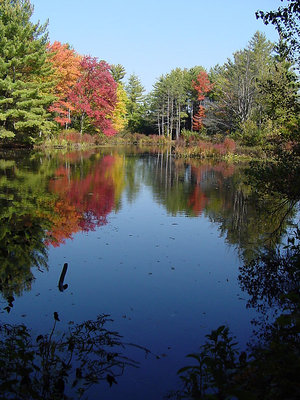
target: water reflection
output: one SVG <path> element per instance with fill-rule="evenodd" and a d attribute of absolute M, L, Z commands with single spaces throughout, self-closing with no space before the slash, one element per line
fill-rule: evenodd
<path fill-rule="evenodd" d="M 299 379 L 299 351 L 300 347 L 299 324 L 300 289 L 299 278 L 300 256 L 300 236 L 299 219 L 289 231 L 285 242 L 270 246 L 270 244 L 278 242 L 278 238 L 286 222 L 285 217 L 299 201 L 299 186 L 294 186 L 299 176 L 293 172 L 299 168 L 299 158 L 290 159 L 290 154 L 286 157 L 282 157 L 277 164 L 258 166 L 256 171 L 247 170 L 248 176 L 256 181 L 260 200 L 266 203 L 265 212 L 269 212 L 271 221 L 277 221 L 271 228 L 277 227 L 270 235 L 269 240 L 252 259 L 240 267 L 238 279 L 241 289 L 249 296 L 245 307 L 257 310 L 252 322 L 255 327 L 251 340 L 244 351 L 240 350 L 235 338 L 229 331 L 228 327 L 222 326 L 206 335 L 206 339 L 197 352 L 186 355 L 192 361 L 178 371 L 183 384 L 181 389 L 170 393 L 169 398 L 216 399 L 238 398 L 243 399 L 298 399 L 300 394 Z M 292 161 L 294 165 L 289 176 L 282 174 L 288 161 Z M 269 192 L 270 188 L 279 196 L 272 196 L 271 207 Z M 274 211 L 278 214 L 274 220 Z"/>
<path fill-rule="evenodd" d="M 35 267 L 39 269 L 43 269 L 47 268 L 47 253 L 44 242 L 45 234 L 45 230 L 50 227 L 49 221 L 40 216 L 39 210 L 43 209 L 48 213 L 47 201 L 48 195 L 45 191 L 45 187 L 42 183 L 44 178 L 40 176 L 39 172 L 33 170 L 29 171 L 18 166 L 17 160 L 1 160 L 0 165 L 0 263 L 0 287 L 1 291 L 6 299 L 10 296 L 22 294 L 23 290 L 30 290 L 33 275 L 30 268 Z"/>
<path fill-rule="evenodd" d="M 77 152 L 45 156 L 40 154 L 27 155 L 24 159 L 17 159 L 0 160 L 0 235 L 1 239 L 0 250 L 1 269 L 0 276 L 0 288 L 5 297 L 21 294 L 23 290 L 29 290 L 33 277 L 31 268 L 47 269 L 47 246 L 59 246 L 79 232 L 86 232 L 107 224 L 107 217 L 113 211 L 117 212 L 122 206 L 122 197 L 124 193 L 129 201 L 133 202 L 144 184 L 151 189 L 155 201 L 164 207 L 170 215 L 184 214 L 191 217 L 198 217 L 203 215 L 219 226 L 220 233 L 225 236 L 228 243 L 236 246 L 245 260 L 251 260 L 254 254 L 266 243 L 267 233 L 275 231 L 284 216 L 288 216 L 286 207 L 281 207 L 275 214 L 269 211 L 280 199 L 274 195 L 268 199 L 258 200 L 250 185 L 245 184 L 243 169 L 225 163 L 213 164 L 175 160 L 170 153 L 146 154 L 126 156 L 121 152 L 108 150 L 101 153 L 90 152 Z M 275 243 L 279 241 L 282 231 L 276 237 Z M 289 221 L 285 217 L 283 229 Z"/>
<path fill-rule="evenodd" d="M 104 380 L 110 386 L 117 383 L 117 379 L 123 374 L 125 369 L 129 367 L 137 368 L 139 364 L 134 360 L 127 357 L 125 353 L 127 348 L 135 345 L 126 343 L 119 333 L 108 329 L 112 321 L 108 315 L 100 315 L 94 320 L 89 320 L 79 324 L 75 324 L 71 321 L 68 329 L 65 333 L 57 332 L 57 325 L 60 320 L 57 312 L 54 312 L 54 321 L 51 333 L 34 335 L 25 324 L 20 325 L 0 324 L 0 392 L 1 398 L 33 399 L 54 400 L 80 398 L 94 385 Z M 142 352 L 149 353 L 147 349 L 137 346 Z M 98 388 L 98 395 L 102 390 Z"/>
<path fill-rule="evenodd" d="M 95 158 L 93 164 L 85 163 L 83 159 L 78 163 L 74 163 L 66 162 L 54 171 L 54 178 L 49 181 L 49 191 L 58 198 L 54 204 L 54 216 L 51 229 L 48 233 L 47 244 L 51 244 L 57 246 L 65 242 L 66 238 L 71 238 L 74 233 L 93 230 L 97 227 L 107 224 L 107 216 L 117 205 L 124 186 L 124 177 L 123 158 L 117 155 L 113 156 L 109 155 L 105 155 L 100 159 Z"/>
<path fill-rule="evenodd" d="M 186 355 L 191 361 L 178 371 L 183 384 L 182 388 L 169 394 L 169 398 L 181 399 L 185 398 L 196 399 L 225 399 L 229 398 L 250 399 L 299 399 L 300 390 L 298 382 L 299 378 L 299 348 L 300 343 L 299 332 L 299 315 L 300 295 L 299 276 L 300 254 L 300 231 L 298 227 L 290 238 L 285 248 L 265 249 L 260 256 L 240 269 L 241 273 L 239 279 L 243 290 L 248 292 L 250 296 L 247 306 L 257 308 L 259 320 L 252 321 L 260 327 L 253 336 L 245 351 L 242 351 L 228 327 L 222 326 L 206 335 L 206 340 L 197 352 Z"/>
<path fill-rule="evenodd" d="M 282 293 L 290 272 L 270 269 L 270 277 L 264 274 L 265 265 L 252 265 L 251 269 L 239 269 L 233 253 L 237 249 L 245 264 L 267 244 L 266 251 L 276 248 L 294 212 L 283 206 L 275 213 L 269 212 L 280 204 L 278 196 L 259 197 L 247 181 L 243 167 L 221 163 L 212 163 L 174 159 L 171 153 L 159 152 L 154 154 L 144 151 L 139 154 L 116 149 L 104 149 L 99 152 L 49 153 L 31 153 L 21 157 L 7 157 L 0 162 L 0 289 L 6 301 L 7 318 L 16 315 L 17 301 L 13 298 L 30 289 L 37 269 L 44 271 L 48 268 L 48 257 L 52 261 L 44 280 L 38 289 L 42 294 L 38 302 L 34 302 L 36 294 L 22 298 L 30 309 L 33 305 L 44 322 L 49 308 L 48 299 L 63 307 L 65 314 L 72 313 L 82 321 L 97 314 L 99 304 L 105 304 L 104 308 L 118 312 L 128 332 L 147 337 L 143 343 L 149 346 L 149 339 L 158 342 L 164 341 L 165 348 L 159 350 L 159 354 L 170 353 L 175 348 L 173 358 L 180 352 L 188 335 L 199 334 L 199 312 L 201 316 L 201 329 L 211 325 L 216 319 L 234 316 L 249 321 L 244 306 L 256 307 L 275 291 Z M 237 301 L 237 278 L 240 271 L 240 286 L 250 295 L 242 304 Z M 67 272 L 66 261 L 72 266 L 72 273 Z M 269 240 L 269 233 L 275 231 L 274 240 Z M 172 335 L 172 346 L 165 343 Z M 74 297 L 72 291 L 76 284 L 77 291 Z"/>

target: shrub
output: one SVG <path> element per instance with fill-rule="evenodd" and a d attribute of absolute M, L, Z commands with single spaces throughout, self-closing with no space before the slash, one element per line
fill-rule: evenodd
<path fill-rule="evenodd" d="M 179 141 L 176 142 L 175 150 L 175 154 L 181 157 L 196 157 L 200 158 L 213 157 L 218 158 L 223 157 L 229 153 L 234 153 L 236 146 L 234 140 L 228 138 L 221 143 L 214 143 L 202 140 L 198 140 L 196 144 L 187 146 L 185 146 L 185 142 Z"/>
<path fill-rule="evenodd" d="M 240 124 L 240 130 L 235 133 L 234 137 L 240 139 L 242 144 L 248 146 L 253 146 L 260 145 L 264 143 L 265 136 L 263 130 L 259 128 L 255 122 L 249 119 Z"/>
<path fill-rule="evenodd" d="M 227 137 L 226 137 L 223 143 L 224 143 L 225 149 L 226 147 L 227 152 L 233 153 L 234 152 L 236 148 L 236 144 L 234 140 Z"/>

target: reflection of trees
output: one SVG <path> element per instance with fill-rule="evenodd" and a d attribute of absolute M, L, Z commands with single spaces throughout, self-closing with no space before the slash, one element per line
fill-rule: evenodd
<path fill-rule="evenodd" d="M 31 288 L 31 284 L 33 277 L 31 270 L 32 267 L 43 268 L 47 268 L 47 252 L 43 241 L 44 237 L 43 221 L 38 218 L 35 218 L 29 215 L 20 216 L 12 214 L 12 219 L 8 218 L 1 218 L 0 235 L 0 260 L 1 264 L 0 273 L 0 289 L 5 297 L 15 294 L 20 295 L 23 290 L 27 290 Z"/>
<path fill-rule="evenodd" d="M 169 213 L 173 215 L 180 213 L 193 217 L 203 214 L 219 225 L 220 233 L 225 236 L 228 243 L 238 246 L 245 260 L 250 260 L 255 252 L 264 244 L 268 233 L 275 231 L 288 210 L 288 203 L 278 208 L 277 212 L 271 213 L 271 208 L 281 204 L 281 198 L 275 194 L 261 197 L 259 201 L 251 186 L 245 184 L 242 169 L 226 163 L 211 164 L 198 161 L 174 160 L 171 153 L 162 151 L 155 154 L 145 152 L 137 155 L 131 154 L 125 158 L 122 151 L 107 149 L 101 153 L 85 152 L 62 153 L 42 155 L 37 153 L 27 157 L 0 161 L 0 188 L 2 193 L 0 214 L 1 222 L 0 230 L 1 234 L 2 264 L 0 275 L 3 288 L 9 284 L 9 270 L 17 269 L 13 275 L 16 283 L 20 273 L 19 294 L 23 283 L 30 286 L 31 275 L 30 267 L 39 264 L 42 268 L 46 262 L 46 256 L 44 244 L 58 246 L 77 232 L 90 230 L 107 223 L 107 216 L 113 209 L 118 210 L 121 205 L 121 196 L 124 191 L 129 201 L 133 201 L 140 189 L 143 182 L 151 188 L 155 201 L 164 206 Z M 282 230 L 278 230 L 274 243 L 279 241 Z M 285 221 L 281 228 L 285 227 Z"/>
<path fill-rule="evenodd" d="M 130 203 L 133 203 L 139 193 L 141 181 L 137 175 L 137 168 L 138 170 L 137 159 L 134 157 L 128 156 L 127 158 L 126 156 L 125 171 L 126 171 L 125 175 L 126 183 L 125 189 L 127 198 Z"/>
<path fill-rule="evenodd" d="M 219 188 L 216 199 L 216 193 L 212 191 L 210 196 L 211 200 L 206 209 L 206 214 L 213 222 L 218 223 L 221 234 L 225 236 L 227 242 L 233 245 L 237 245 L 245 261 L 250 261 L 263 245 L 268 244 L 272 246 L 279 241 L 284 231 L 294 214 L 293 210 L 289 209 L 288 205 L 278 206 L 281 202 L 281 197 L 275 194 L 267 199 L 260 199 L 256 194 L 251 186 L 248 186 L 243 183 L 244 178 L 240 169 L 239 178 L 233 175 L 232 179 L 224 179 L 223 183 L 219 185 Z"/>
<path fill-rule="evenodd" d="M 192 193 L 192 189 L 189 175 L 184 164 L 183 165 L 174 163 L 174 160 L 171 154 L 162 152 L 155 157 L 148 157 L 148 168 L 144 177 L 145 181 L 152 189 L 155 200 L 160 204 L 162 204 L 170 214 L 175 215 L 178 213 L 184 212 L 188 214 L 192 214 L 192 205 L 189 205 L 189 197 Z"/>
<path fill-rule="evenodd" d="M 286 314 L 293 314 L 297 309 L 299 313 L 299 302 L 300 286 L 299 282 L 300 252 L 300 233 L 298 220 L 297 226 L 294 225 L 294 232 L 290 231 L 286 245 L 277 246 L 271 249 L 264 247 L 258 256 L 240 268 L 239 280 L 242 290 L 246 291 L 250 296 L 247 306 L 256 309 L 261 312 L 260 325 L 264 336 L 269 317 L 283 313 L 281 319 L 285 318 Z M 258 196 L 262 199 L 270 201 L 270 193 L 277 198 L 275 212 L 270 213 L 273 218 L 275 213 L 278 227 L 270 238 L 278 236 L 283 231 L 286 215 L 292 212 L 300 198 L 299 183 L 300 147 L 296 146 L 291 150 L 277 152 L 277 163 L 252 164 L 252 168 L 247 172 L 249 179 L 257 189 Z M 291 333 L 291 325 L 286 331 Z"/>
<path fill-rule="evenodd" d="M 278 246 L 274 249 L 267 248 L 262 251 L 259 256 L 240 268 L 240 272 L 239 279 L 242 290 L 246 291 L 250 297 L 247 306 L 256 308 L 263 313 L 268 309 L 272 309 L 278 312 L 282 312 L 287 305 L 287 295 L 294 293 L 298 293 L 300 289 L 299 277 L 300 255 L 299 243 L 294 245 L 290 245 L 285 249 L 280 249 Z M 297 240 L 299 240 L 299 231 Z M 295 240 L 295 238 L 289 240 Z"/>
<path fill-rule="evenodd" d="M 300 364 L 299 359 L 300 353 L 299 326 L 297 330 L 295 323 L 290 320 L 296 316 L 291 314 L 283 318 L 281 317 L 266 330 L 262 340 L 248 347 L 247 352 L 239 350 L 236 342 L 226 326 L 221 326 L 207 335 L 205 343 L 200 347 L 199 351 L 188 355 L 189 364 L 180 369 L 178 373 L 183 383 L 183 388 L 169 394 L 168 398 L 206 400 L 245 399 L 278 400 L 287 399 L 294 400 L 298 399 L 300 394 L 299 378 Z"/>
<path fill-rule="evenodd" d="M 34 338 L 29 329 L 24 325 L 13 326 L 0 324 L 0 390 L 1 398 L 10 399 L 48 399 L 55 400 L 81 398 L 91 386 L 97 384 L 101 381 L 105 381 L 111 386 L 117 382 L 117 377 L 123 374 L 125 367 L 139 367 L 135 361 L 126 357 L 123 353 L 128 346 L 135 346 L 131 344 L 125 344 L 118 333 L 108 330 L 106 325 L 113 321 L 106 315 L 99 315 L 96 320 L 91 320 L 78 324 L 69 323 L 68 332 L 57 334 L 54 330 L 59 319 L 58 314 L 54 312 L 54 325 L 50 334 L 41 334 Z M 137 347 L 148 353 L 149 351 L 139 346 Z"/>
<path fill-rule="evenodd" d="M 300 369 L 300 339 L 299 335 L 300 283 L 300 231 L 299 220 L 294 232 L 290 232 L 285 245 L 263 247 L 257 254 L 240 269 L 239 281 L 242 289 L 250 295 L 246 306 L 255 308 L 258 312 L 258 317 L 253 321 L 259 328 L 245 352 L 239 352 L 227 328 L 222 326 L 206 336 L 208 340 L 200 347 L 200 352 L 191 354 L 194 363 L 183 368 L 179 372 L 184 383 L 184 389 L 176 392 L 177 398 L 209 399 L 223 399 L 230 398 L 276 400 L 287 399 L 295 400 L 300 397 L 299 375 Z M 277 162 L 254 166 L 248 173 L 257 192 L 259 204 L 267 204 L 266 213 L 275 224 L 270 227 L 276 227 L 271 238 L 274 242 L 283 231 L 286 222 L 284 218 L 292 212 L 292 208 L 299 200 L 299 185 L 300 147 L 290 151 L 280 153 Z"/>
<path fill-rule="evenodd" d="M 31 271 L 31 267 L 46 268 L 47 264 L 47 252 L 43 241 L 45 229 L 49 227 L 49 221 L 38 216 L 42 209 L 45 213 L 51 213 L 51 209 L 48 209 L 49 195 L 45 193 L 46 177 L 40 173 L 35 160 L 25 158 L 21 161 L 17 160 L 1 160 L 0 167 L 0 190 L 1 194 L 0 203 L 0 289 L 6 298 L 15 294 L 21 295 L 22 291 L 30 289 L 33 276 Z M 27 170 L 26 166 L 32 166 L 31 171 Z"/>
<path fill-rule="evenodd" d="M 107 223 L 106 217 L 119 202 L 124 186 L 124 158 L 117 154 L 104 156 L 78 152 L 65 155 L 43 155 L 36 153 L 18 157 L 18 154 L 0 162 L 0 289 L 6 298 L 15 294 L 20 295 L 22 291 L 30 289 L 33 276 L 31 267 L 42 268 L 47 268 L 47 253 L 46 244 L 58 245 L 78 231 L 88 230 Z"/>
<path fill-rule="evenodd" d="M 253 256 L 270 238 L 269 234 L 276 231 L 277 235 L 272 236 L 274 243 L 278 242 L 287 224 L 287 218 L 294 215 L 287 204 L 282 205 L 280 196 L 273 194 L 267 198 L 259 199 L 251 186 L 245 184 L 246 179 L 242 169 L 226 163 L 210 164 L 205 162 L 174 160 L 170 154 L 161 153 L 154 157 L 144 158 L 148 168 L 144 172 L 143 179 L 151 187 L 156 201 L 161 204 L 173 215 L 184 213 L 189 216 L 198 216 L 204 213 L 213 222 L 218 224 L 221 235 L 225 236 L 227 242 L 238 247 L 245 260 L 251 260 Z M 273 212 L 277 206 L 277 211 Z M 281 225 L 281 229 L 276 229 Z"/>
<path fill-rule="evenodd" d="M 76 164 L 68 164 L 62 165 L 55 171 L 55 179 L 50 180 L 49 187 L 50 191 L 58 196 L 54 206 L 55 212 L 52 222 L 52 227 L 48 234 L 49 236 L 48 242 L 54 245 L 58 245 L 63 242 L 67 238 L 71 238 L 73 233 L 80 231 L 86 231 L 95 229 L 95 227 L 107 224 L 107 216 L 112 210 L 120 199 L 124 184 L 124 179 L 123 158 L 117 155 L 113 156 L 107 155 L 95 161 L 90 168 L 85 168 L 84 163 Z"/>

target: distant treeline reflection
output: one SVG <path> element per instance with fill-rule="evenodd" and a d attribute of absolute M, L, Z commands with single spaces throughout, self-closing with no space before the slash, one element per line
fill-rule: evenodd
<path fill-rule="evenodd" d="M 293 214 L 287 205 L 278 208 L 276 214 L 270 211 L 280 203 L 280 197 L 274 194 L 265 199 L 258 198 L 252 186 L 248 184 L 242 167 L 224 163 L 211 164 L 197 161 L 175 160 L 170 152 L 163 152 L 134 154 L 130 151 L 114 149 L 109 149 L 96 153 L 91 151 L 53 154 L 31 153 L 3 158 L 0 163 L 0 289 L 5 298 L 21 294 L 23 290 L 29 290 L 33 279 L 32 268 L 47 269 L 47 247 L 52 246 L 59 246 L 78 232 L 93 230 L 107 223 L 107 217 L 113 211 L 118 211 L 125 199 L 133 204 L 143 183 L 152 189 L 154 201 L 164 206 L 170 215 L 184 214 L 190 217 L 203 215 L 219 226 L 219 230 L 229 244 L 236 246 L 244 259 L 249 261 L 258 250 L 264 245 L 269 237 L 267 233 L 278 232 L 273 238 L 272 246 L 279 240 Z"/>

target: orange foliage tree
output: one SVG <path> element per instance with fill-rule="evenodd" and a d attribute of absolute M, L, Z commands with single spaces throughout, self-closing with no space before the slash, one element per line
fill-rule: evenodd
<path fill-rule="evenodd" d="M 56 40 L 53 44 L 49 44 L 48 47 L 49 60 L 52 65 L 54 71 L 51 79 L 56 82 L 55 93 L 57 100 L 51 106 L 49 110 L 55 113 L 55 121 L 59 123 L 62 126 L 67 126 L 71 121 L 71 113 L 74 109 L 74 107 L 69 99 L 69 95 L 71 90 L 81 75 L 81 69 L 80 65 L 82 57 L 75 52 L 68 44 L 62 44 Z"/>
<path fill-rule="evenodd" d="M 194 80 L 192 83 L 193 88 L 197 91 L 197 96 L 198 100 L 200 103 L 198 113 L 194 115 L 193 122 L 193 130 L 198 131 L 200 131 L 203 126 L 203 120 L 205 117 L 205 109 L 203 105 L 201 103 L 205 98 L 205 97 L 212 89 L 214 85 L 214 84 L 210 83 L 207 73 L 204 71 L 200 71 L 195 82 Z"/>

